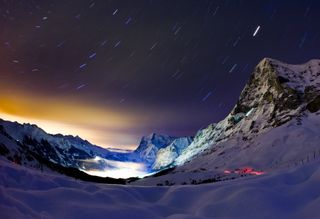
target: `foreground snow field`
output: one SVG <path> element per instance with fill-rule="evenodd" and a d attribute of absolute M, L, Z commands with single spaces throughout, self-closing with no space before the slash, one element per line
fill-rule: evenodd
<path fill-rule="evenodd" d="M 263 218 L 282 218 L 299 219 L 304 218 L 313 219 L 320 218 L 320 170 L 319 161 L 307 164 L 294 169 L 279 171 L 261 176 L 240 178 L 236 180 L 211 184 L 161 187 L 116 186 L 78 181 L 58 174 L 42 173 L 36 170 L 28 169 L 5 160 L 0 160 L 0 218 L 107 218 L 111 219 L 130 218 L 148 219 L 153 218 Z"/>

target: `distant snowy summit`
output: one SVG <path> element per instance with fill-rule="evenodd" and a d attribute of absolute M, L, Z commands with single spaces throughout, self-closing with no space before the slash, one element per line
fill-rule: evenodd
<path fill-rule="evenodd" d="M 143 137 L 137 149 L 133 152 L 139 159 L 148 164 L 154 170 L 160 170 L 172 163 L 167 160 L 173 161 L 182 151 L 185 148 L 192 142 L 193 138 L 191 137 L 174 137 L 166 135 L 162 135 L 153 133 L 148 136 Z M 164 158 L 166 159 L 164 162 Z"/>
<path fill-rule="evenodd" d="M 138 147 L 134 152 L 140 159 L 146 161 L 147 163 L 151 163 L 155 161 L 156 156 L 159 150 L 160 149 L 165 147 L 172 143 L 174 141 L 175 137 L 153 133 L 152 134 L 142 137 L 142 138 Z"/>
<path fill-rule="evenodd" d="M 173 137 L 154 133 L 144 137 L 135 151 L 126 153 L 103 149 L 77 137 L 58 135 L 49 135 L 37 126 L 28 124 L 21 124 L 0 120 L 0 154 L 14 162 L 24 165 L 42 169 L 51 164 L 83 170 L 92 166 L 92 160 L 98 164 L 93 167 L 102 169 L 109 168 L 114 169 L 113 163 L 122 162 L 130 162 L 143 163 L 149 173 L 170 169 L 175 169 L 171 172 L 160 177 L 150 177 L 133 183 L 149 185 L 175 183 L 196 183 L 221 180 L 229 173 L 247 173 L 247 169 L 254 173 L 261 173 L 273 168 L 280 168 L 316 159 L 320 154 L 320 60 L 313 60 L 301 65 L 291 65 L 269 58 L 265 58 L 256 66 L 233 109 L 227 117 L 218 123 L 211 124 L 206 128 L 198 131 L 194 137 Z M 243 167 L 241 171 L 235 170 Z"/>

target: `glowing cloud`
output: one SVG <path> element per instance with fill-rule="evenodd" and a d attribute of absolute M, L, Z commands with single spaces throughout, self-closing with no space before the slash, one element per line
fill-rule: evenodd
<path fill-rule="evenodd" d="M 95 157 L 94 159 L 82 160 L 82 169 L 79 169 L 82 171 L 90 175 L 92 175 L 102 177 L 121 178 L 140 177 L 144 177 L 151 174 L 147 170 L 146 166 L 142 163 L 128 162 L 109 160 L 99 157 Z"/>

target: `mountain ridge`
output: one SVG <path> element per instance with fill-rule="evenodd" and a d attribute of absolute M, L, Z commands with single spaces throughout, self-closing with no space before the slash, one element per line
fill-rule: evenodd
<path fill-rule="evenodd" d="M 2 133 L 4 136 L 9 135 L 16 143 L 15 148 L 18 152 L 21 142 L 29 148 L 38 150 L 39 155 L 51 161 L 67 167 L 85 168 L 84 163 L 78 161 L 83 159 L 94 160 L 107 159 L 126 162 L 141 162 L 145 164 L 149 172 L 156 172 L 171 168 L 176 168 L 164 177 L 173 177 L 171 183 L 189 183 L 193 180 L 197 180 L 197 172 L 206 172 L 205 180 L 210 180 L 215 172 L 220 177 L 224 177 L 223 168 L 238 168 L 236 166 L 249 164 L 262 169 L 283 165 L 293 159 L 298 159 L 295 153 L 289 152 L 290 156 L 284 155 L 284 151 L 281 147 L 287 148 L 291 144 L 304 156 L 317 152 L 317 147 L 315 143 L 320 135 L 317 123 L 319 118 L 320 102 L 320 60 L 314 59 L 304 64 L 298 65 L 287 64 L 270 58 L 265 58 L 255 67 L 236 104 L 226 118 L 217 123 L 210 124 L 205 128 L 198 131 L 194 137 L 175 137 L 153 133 L 147 136 L 142 137 L 139 145 L 136 150 L 130 153 L 122 153 L 112 152 L 94 145 L 77 136 L 49 135 L 35 125 L 11 123 L 0 120 L 2 126 L 5 122 L 7 127 L 1 127 L 7 131 Z M 310 144 L 308 150 L 301 148 L 294 142 L 290 142 L 291 137 L 296 139 L 297 135 L 308 136 Z M 265 136 L 276 139 L 280 145 L 279 155 L 275 154 L 274 148 L 268 148 L 277 143 L 271 143 Z M 159 184 L 154 178 L 142 180 L 133 183 Z M 173 174 L 189 177 L 191 181 L 183 182 Z M 280 130 L 286 137 L 279 136 L 274 130 Z M 261 158 L 261 166 L 254 156 Z M 205 164 L 200 160 L 204 158 L 208 159 Z M 269 154 L 266 158 L 262 158 L 262 154 Z M 6 149 L 2 147 L 1 152 L 5 153 Z M 241 160 L 239 153 L 246 158 Z M 161 185 L 164 176 L 160 176 Z M 271 154 L 278 158 L 270 158 Z M 250 153 L 253 158 L 248 158 Z M 106 161 L 101 164 L 107 165 Z M 293 133 L 288 133 L 289 129 Z"/>

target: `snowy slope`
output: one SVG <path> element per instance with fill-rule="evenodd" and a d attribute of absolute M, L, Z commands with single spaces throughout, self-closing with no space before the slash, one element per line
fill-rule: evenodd
<path fill-rule="evenodd" d="M 177 158 L 176 163 L 180 165 L 189 160 L 195 155 L 202 151 L 213 144 L 224 141 L 237 134 L 243 137 L 247 140 L 289 121 L 293 118 L 299 119 L 305 115 L 306 107 L 311 102 L 320 95 L 320 61 L 313 60 L 303 65 L 290 65 L 271 59 L 263 59 L 254 70 L 250 79 L 241 94 L 237 104 L 228 116 L 223 120 L 217 124 L 213 124 L 201 131 L 197 134 L 194 142 Z"/>
<path fill-rule="evenodd" d="M 84 218 L 100 218 L 117 219 L 121 218 L 148 219 L 152 218 L 157 219 L 163 218 L 172 219 L 206 219 L 211 218 L 264 219 L 276 218 L 289 219 L 319 219 L 320 193 L 320 163 L 316 162 L 298 168 L 294 168 L 289 171 L 279 171 L 262 176 L 244 178 L 226 182 L 193 186 L 150 187 L 116 186 L 78 181 L 59 175 L 38 172 L 0 159 L 0 218 L 14 219 L 25 218 L 75 218 L 79 219 Z"/>
<path fill-rule="evenodd" d="M 166 175 L 144 179 L 134 183 L 144 185 L 198 183 L 205 180 L 214 181 L 229 178 L 224 174 L 225 170 L 249 167 L 260 170 L 268 171 L 272 168 L 279 168 L 297 165 L 305 160 L 315 159 L 319 156 L 320 148 L 320 60 L 314 60 L 302 65 L 290 65 L 271 59 L 263 59 L 254 70 L 237 103 L 228 116 L 217 124 L 212 124 L 197 133 L 193 141 L 189 146 L 185 148 L 175 160 L 168 158 L 171 167 L 177 166 L 172 172 Z"/>
<path fill-rule="evenodd" d="M 183 184 L 194 184 L 201 183 L 208 180 L 213 182 L 240 176 L 229 175 L 224 172 L 227 170 L 233 170 L 245 167 L 250 167 L 267 173 L 271 173 L 278 169 L 285 169 L 294 167 L 320 159 L 320 115 L 310 115 L 302 121 L 302 124 L 293 121 L 289 122 L 284 125 L 275 128 L 250 140 L 244 140 L 238 136 L 214 145 L 210 147 L 193 159 L 183 165 L 176 167 L 172 172 L 156 177 L 149 177 L 133 183 L 140 185 L 160 185 Z"/>

